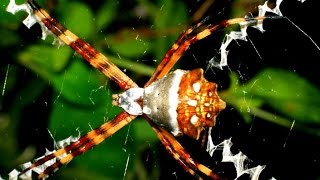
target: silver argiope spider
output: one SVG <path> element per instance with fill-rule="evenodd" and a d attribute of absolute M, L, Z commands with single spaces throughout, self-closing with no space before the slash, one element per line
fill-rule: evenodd
<path fill-rule="evenodd" d="M 142 115 L 152 127 L 167 150 L 178 162 L 186 171 L 193 175 L 201 177 L 200 173 L 213 179 L 220 179 L 220 177 L 210 169 L 194 160 L 184 149 L 174 137 L 185 134 L 195 139 L 199 139 L 199 135 L 204 129 L 214 126 L 216 115 L 225 108 L 225 102 L 221 100 L 217 94 L 217 84 L 208 81 L 203 77 L 203 70 L 197 69 L 191 71 L 177 70 L 169 72 L 174 65 L 188 48 L 192 44 L 210 35 L 217 30 L 233 24 L 250 25 L 255 25 L 260 22 L 266 17 L 246 18 L 240 18 L 223 21 L 217 25 L 210 25 L 204 26 L 201 22 L 185 31 L 167 52 L 153 75 L 143 88 L 138 87 L 130 78 L 90 45 L 82 40 L 65 28 L 48 14 L 34 1 L 28 0 L 25 6 L 30 12 L 31 16 L 29 20 L 35 19 L 63 42 L 68 45 L 83 57 L 88 62 L 118 84 L 124 92 L 114 96 L 114 100 L 113 104 L 122 107 L 125 111 L 116 116 L 113 120 L 109 121 L 88 133 L 75 142 L 55 152 L 37 160 L 29 167 L 19 174 L 20 176 L 33 169 L 49 161 L 54 158 L 58 158 L 57 162 L 47 167 L 40 173 L 39 178 L 43 178 L 57 170 L 61 166 L 69 162 L 75 157 L 85 152 L 101 142 L 135 119 L 137 115 Z"/>

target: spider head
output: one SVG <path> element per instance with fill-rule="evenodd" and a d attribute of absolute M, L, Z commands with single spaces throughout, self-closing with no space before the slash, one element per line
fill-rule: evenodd
<path fill-rule="evenodd" d="M 221 111 L 225 108 L 226 104 L 223 100 L 221 100 L 217 93 L 217 83 L 209 82 L 204 78 L 202 69 L 196 69 L 191 71 L 190 71 L 183 75 L 179 86 L 180 86 L 178 94 L 177 118 L 180 129 L 181 132 L 195 139 L 199 139 L 200 133 L 208 127 L 214 126 L 216 121 L 216 117 L 220 111 Z"/>
<path fill-rule="evenodd" d="M 132 115 L 142 115 L 143 112 L 140 103 L 141 105 L 141 100 L 143 96 L 144 92 L 144 89 L 142 88 L 131 88 L 127 90 L 120 94 L 113 94 L 112 97 L 113 99 L 112 104 L 123 108 L 125 111 Z"/>

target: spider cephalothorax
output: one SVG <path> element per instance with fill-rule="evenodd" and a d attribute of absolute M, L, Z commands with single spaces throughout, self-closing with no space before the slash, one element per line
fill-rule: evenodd
<path fill-rule="evenodd" d="M 195 139 L 199 138 L 201 131 L 207 127 L 211 127 L 215 125 L 216 117 L 219 112 L 225 108 L 225 102 L 218 97 L 217 90 L 217 84 L 208 81 L 204 78 L 202 69 L 197 69 L 190 71 L 177 69 L 158 80 L 152 83 L 148 86 L 144 88 L 132 88 L 118 95 L 113 96 L 115 99 L 114 104 L 121 107 L 130 114 L 139 115 L 145 114 L 149 118 L 158 125 L 166 129 L 176 136 L 184 134 L 189 136 Z"/>

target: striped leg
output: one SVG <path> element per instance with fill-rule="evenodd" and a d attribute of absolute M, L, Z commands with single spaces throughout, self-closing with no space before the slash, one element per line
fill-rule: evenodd
<path fill-rule="evenodd" d="M 107 138 L 132 121 L 136 116 L 131 115 L 125 112 L 123 112 L 118 115 L 112 120 L 105 123 L 99 127 L 91 131 L 85 135 L 79 138 L 79 140 L 59 150 L 40 159 L 35 162 L 29 167 L 22 171 L 19 176 L 34 168 L 39 166 L 52 159 L 57 158 L 58 160 L 53 164 L 45 169 L 38 177 L 39 179 L 47 177 L 50 174 L 56 171 L 60 167 L 65 164 L 69 162 L 75 157 L 80 155 L 89 150 L 93 147 L 99 144 Z"/>
<path fill-rule="evenodd" d="M 221 177 L 220 177 L 210 169 L 204 165 L 194 160 L 191 156 L 182 146 L 171 134 L 162 128 L 153 123 L 152 121 L 147 118 L 146 118 L 149 123 L 150 124 L 160 140 L 165 147 L 167 151 L 171 154 L 184 169 L 192 175 L 198 178 L 198 179 L 202 179 L 200 175 L 195 172 L 200 172 L 209 177 L 216 180 L 221 179 Z"/>
<path fill-rule="evenodd" d="M 223 21 L 216 25 L 208 25 L 204 27 L 202 26 L 206 19 L 194 26 L 186 30 L 178 39 L 167 52 L 158 66 L 155 72 L 148 82 L 145 84 L 145 88 L 154 81 L 161 78 L 169 72 L 174 65 L 181 57 L 184 53 L 189 47 L 191 45 L 200 40 L 209 36 L 213 33 L 220 29 L 224 28 L 231 25 L 238 24 L 243 27 L 256 25 L 262 22 L 266 17 L 257 17 L 253 18 L 237 18 Z"/>
<path fill-rule="evenodd" d="M 67 29 L 57 21 L 53 18 L 34 1 L 32 0 L 28 0 L 28 3 L 37 17 L 44 25 L 46 27 L 58 38 L 66 44 L 68 45 L 79 54 L 94 67 L 99 70 L 107 76 L 118 84 L 122 90 L 126 90 L 133 87 L 138 87 L 131 79 L 116 66 L 111 62 L 105 56 L 99 52 L 89 44 L 78 37 Z"/>

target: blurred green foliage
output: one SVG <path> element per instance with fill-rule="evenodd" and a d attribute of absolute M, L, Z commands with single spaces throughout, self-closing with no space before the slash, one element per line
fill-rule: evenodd
<path fill-rule="evenodd" d="M 293 121 L 296 121 L 296 128 L 308 133 L 309 133 L 319 136 L 320 132 L 318 128 L 320 117 L 320 90 L 310 82 L 303 78 L 298 76 L 296 73 L 276 68 L 266 68 L 245 84 L 240 84 L 236 74 L 231 74 L 231 87 L 226 91 L 221 93 L 221 96 L 230 104 L 240 111 L 247 121 L 251 123 L 253 114 L 261 118 L 288 128 L 292 127 Z M 266 111 L 261 107 L 264 105 L 276 110 L 277 110 L 278 114 Z"/>

